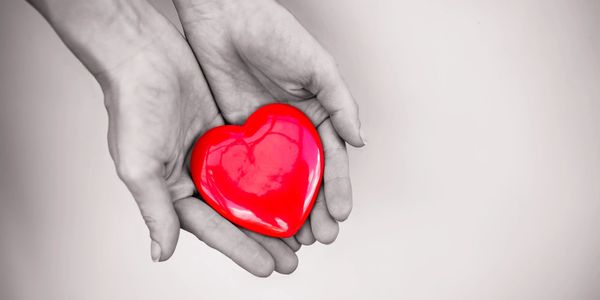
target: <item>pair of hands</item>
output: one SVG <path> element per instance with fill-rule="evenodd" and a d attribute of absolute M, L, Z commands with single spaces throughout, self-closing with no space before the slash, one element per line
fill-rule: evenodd
<path fill-rule="evenodd" d="M 344 83 L 332 58 L 302 27 L 289 12 L 272 0 L 174 0 L 186 37 L 182 36 L 175 27 L 143 0 L 116 2 L 117 8 L 106 22 L 98 22 L 96 28 L 82 33 L 80 29 L 69 29 L 68 18 L 78 11 L 62 14 L 45 12 L 44 8 L 65 0 L 30 1 L 50 22 L 72 50 L 96 77 L 102 88 L 109 117 L 108 141 L 110 153 L 116 164 L 117 172 L 133 195 L 150 231 L 152 260 L 164 261 L 173 254 L 181 228 L 194 234 L 197 238 L 226 255 L 243 268 L 257 276 L 268 276 L 273 272 L 292 273 L 299 262 L 295 253 L 300 247 L 317 241 L 327 244 L 335 240 L 339 229 L 338 222 L 345 220 L 351 211 L 352 199 L 345 142 L 357 147 L 365 144 L 360 129 L 357 106 Z M 325 165 L 323 185 L 310 216 L 300 231 L 294 237 L 279 239 L 265 236 L 236 227 L 198 199 L 188 168 L 189 153 L 196 139 L 209 129 L 227 123 L 240 124 L 259 107 L 272 102 L 286 102 L 299 108 L 312 120 L 321 137 L 325 154 Z M 78 36 L 100 39 L 107 36 L 93 33 L 118 28 L 95 49 Z M 113 34 L 124 34 L 127 38 L 115 38 Z"/>

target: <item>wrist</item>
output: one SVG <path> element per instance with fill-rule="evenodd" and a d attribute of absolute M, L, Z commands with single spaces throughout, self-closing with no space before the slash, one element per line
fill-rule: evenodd
<path fill-rule="evenodd" d="M 160 15 L 144 0 L 115 0 L 91 1 L 40 0 L 31 0 L 32 5 L 42 13 L 68 47 L 92 73 L 97 74 L 118 65 L 152 42 L 159 35 L 164 31 L 164 20 L 160 19 Z"/>
<path fill-rule="evenodd" d="M 236 21 L 236 19 L 243 15 L 259 11 L 267 5 L 271 5 L 277 1 L 271 0 L 189 0 L 173 0 L 176 8 L 183 22 L 188 22 L 186 21 L 195 22 L 194 18 L 217 19 L 223 17 L 228 18 L 228 21 Z"/>

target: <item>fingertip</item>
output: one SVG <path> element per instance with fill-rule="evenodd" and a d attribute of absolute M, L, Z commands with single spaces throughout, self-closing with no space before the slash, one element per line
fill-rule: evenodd
<path fill-rule="evenodd" d="M 321 220 L 312 224 L 314 236 L 316 240 L 323 244 L 327 245 L 333 243 L 336 239 L 339 233 L 339 224 L 335 220 L 325 221 Z"/>
<path fill-rule="evenodd" d="M 177 245 L 177 241 L 179 238 L 179 221 L 175 217 L 163 221 L 158 225 L 155 226 L 149 225 L 151 242 L 150 251 L 152 260 L 156 262 L 162 262 L 168 260 L 173 254 Z"/>
<path fill-rule="evenodd" d="M 361 126 L 358 105 L 341 79 L 339 75 L 328 76 L 330 78 L 317 95 L 317 99 L 329 114 L 332 123 L 335 130 L 340 137 L 349 144 L 355 147 L 362 147 L 367 143 L 364 139 L 364 133 L 361 134 Z"/>
<path fill-rule="evenodd" d="M 156 172 L 157 168 L 150 166 L 139 167 L 139 162 L 131 163 L 131 158 L 126 163 L 124 158 L 123 162 L 117 165 L 119 176 L 126 184 L 135 199 L 144 221 L 149 231 L 151 242 L 150 254 L 153 261 L 164 261 L 170 258 L 175 250 L 179 235 L 180 226 L 178 217 L 172 202 L 171 197 L 163 179 Z"/>
<path fill-rule="evenodd" d="M 179 236 L 180 228 L 179 222 L 173 210 L 173 215 L 167 214 L 160 217 L 153 217 L 143 216 L 150 233 L 151 245 L 151 259 L 155 262 L 162 262 L 168 260 L 173 254 L 175 250 Z"/>
<path fill-rule="evenodd" d="M 327 210 L 333 219 L 340 222 L 345 221 L 351 213 L 353 205 L 352 194 L 352 189 L 350 181 L 346 178 L 338 177 L 338 179 L 333 179 L 328 181 L 324 188 Z"/>
<path fill-rule="evenodd" d="M 360 147 L 368 145 L 367 144 L 367 139 L 366 139 L 364 131 L 362 127 L 360 127 L 359 131 L 359 135 L 363 144 L 363 145 Z"/>
<path fill-rule="evenodd" d="M 318 239 L 319 242 L 324 245 L 329 245 L 333 243 L 336 240 L 337 236 L 337 232 L 336 234 L 329 237 L 324 237 L 320 238 L 320 240 Z"/>
<path fill-rule="evenodd" d="M 265 236 L 245 229 L 241 230 L 257 242 L 264 247 L 265 250 L 269 253 L 272 258 L 274 262 L 274 270 L 279 273 L 284 274 L 289 274 L 293 272 L 296 268 L 298 263 L 298 259 L 294 251 L 281 239 Z"/>
<path fill-rule="evenodd" d="M 261 251 L 257 258 L 254 262 L 254 266 L 250 269 L 247 270 L 252 274 L 258 277 L 265 278 L 270 276 L 274 272 L 275 268 L 275 262 L 272 256 L 265 251 Z"/>
<path fill-rule="evenodd" d="M 342 114 L 341 112 L 331 115 L 331 120 L 333 127 L 338 135 L 346 142 L 354 147 L 360 148 L 366 145 L 366 141 L 363 139 L 364 133 L 361 133 L 360 125 L 356 122 L 351 120 L 351 117 Z"/>
<path fill-rule="evenodd" d="M 317 242 L 318 240 L 321 244 L 326 245 L 332 244 L 337 238 L 339 232 L 337 231 L 329 234 L 317 237 Z"/>
<path fill-rule="evenodd" d="M 327 211 L 328 209 L 330 215 L 338 222 L 342 222 L 346 221 L 352 212 L 352 202 L 350 201 L 330 201 L 328 202 L 327 203 Z"/>
<path fill-rule="evenodd" d="M 161 250 L 160 246 L 156 241 L 152 240 L 151 241 L 151 258 L 153 262 L 157 262 L 160 260 L 161 254 Z"/>
<path fill-rule="evenodd" d="M 303 245 L 311 245 L 316 241 L 313 235 L 312 230 L 310 224 L 310 220 L 306 220 L 304 224 L 295 236 L 297 241 Z"/>
<path fill-rule="evenodd" d="M 340 222 L 345 222 L 350 217 L 351 209 L 347 211 L 349 212 L 333 214 L 330 215 L 337 221 Z"/>
<path fill-rule="evenodd" d="M 312 234 L 311 235 L 305 234 L 307 235 L 303 235 L 297 236 L 298 241 L 299 241 L 302 245 L 309 246 L 315 243 L 316 240 Z"/>
<path fill-rule="evenodd" d="M 298 258 L 296 254 L 294 253 L 293 255 L 289 255 L 275 266 L 275 270 L 279 273 L 287 275 L 292 273 L 297 269 L 298 265 Z"/>

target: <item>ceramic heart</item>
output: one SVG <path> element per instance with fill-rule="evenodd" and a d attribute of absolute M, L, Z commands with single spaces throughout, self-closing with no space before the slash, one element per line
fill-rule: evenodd
<path fill-rule="evenodd" d="M 207 131 L 196 143 L 192 152 L 190 165 L 193 181 L 205 201 L 220 214 L 235 224 L 262 234 L 277 237 L 290 237 L 298 231 L 308 216 L 316 198 L 321 183 L 324 165 L 322 145 L 318 134 L 311 122 L 301 111 L 289 105 L 281 104 L 271 104 L 262 107 L 252 114 L 244 125 L 239 126 L 231 125 L 220 126 Z"/>

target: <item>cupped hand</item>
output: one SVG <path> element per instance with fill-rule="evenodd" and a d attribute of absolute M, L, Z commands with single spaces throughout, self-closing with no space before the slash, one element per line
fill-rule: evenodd
<path fill-rule="evenodd" d="M 261 105 L 274 102 L 284 102 L 292 104 L 304 111 L 318 129 L 325 152 L 325 165 L 323 186 L 308 220 L 294 238 L 303 244 L 310 244 L 317 240 L 326 244 L 334 241 L 339 231 L 338 222 L 344 220 L 349 216 L 352 206 L 352 194 L 349 176 L 348 159 L 344 141 L 359 147 L 366 144 L 360 130 L 357 106 L 341 77 L 333 59 L 288 11 L 272 0 L 245 1 L 239 0 L 174 0 L 187 38 L 203 70 L 221 113 L 228 123 L 240 124 Z"/>
<path fill-rule="evenodd" d="M 129 51 L 128 47 L 137 43 L 110 46 L 123 48 L 122 53 L 133 53 L 121 59 L 113 59 L 120 62 L 94 74 L 102 86 L 109 118 L 108 140 L 110 153 L 115 163 L 118 174 L 135 198 L 150 232 L 151 242 L 151 255 L 154 261 L 164 261 L 173 254 L 178 238 L 180 227 L 192 233 L 207 244 L 226 255 L 246 270 L 258 276 L 267 276 L 275 270 L 282 273 L 290 273 L 296 268 L 297 258 L 294 252 L 300 245 L 291 241 L 286 242 L 241 230 L 226 220 L 196 197 L 197 193 L 189 174 L 188 164 L 190 150 L 197 138 L 210 128 L 224 124 L 193 53 L 179 32 L 160 15 L 146 16 L 143 19 L 153 21 L 154 33 L 141 48 Z"/>

